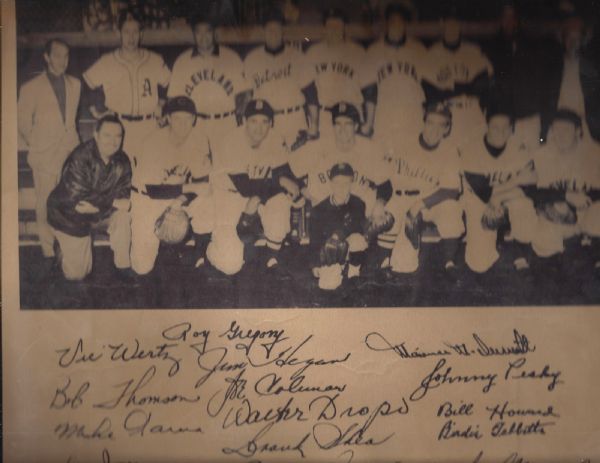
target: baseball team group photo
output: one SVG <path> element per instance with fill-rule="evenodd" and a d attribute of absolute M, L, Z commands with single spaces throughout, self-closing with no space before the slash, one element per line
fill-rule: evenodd
<path fill-rule="evenodd" d="M 598 304 L 600 300 L 600 61 L 599 6 L 595 1 L 360 0 L 356 1 L 267 0 L 245 1 L 127 0 L 53 1 L 17 0 L 17 85 L 19 265 L 21 309 L 143 308 L 376 307 Z"/>

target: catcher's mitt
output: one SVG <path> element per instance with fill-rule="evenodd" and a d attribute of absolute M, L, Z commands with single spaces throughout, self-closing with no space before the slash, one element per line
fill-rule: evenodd
<path fill-rule="evenodd" d="M 156 221 L 154 231 L 156 236 L 162 241 L 168 244 L 177 244 L 182 242 L 188 233 L 190 222 L 189 217 L 184 210 L 167 207 Z"/>
<path fill-rule="evenodd" d="M 348 254 L 349 246 L 347 241 L 342 239 L 338 234 L 333 233 L 326 241 L 322 248 L 321 248 L 319 257 L 321 266 L 330 266 L 336 264 L 345 264 Z"/>
<path fill-rule="evenodd" d="M 384 233 L 392 229 L 393 225 L 394 227 L 395 220 L 393 215 L 386 210 L 382 215 L 375 216 L 371 215 L 365 223 L 364 232 L 367 241 L 370 241 L 377 237 L 379 234 Z"/>
<path fill-rule="evenodd" d="M 557 202 L 553 202 L 542 204 L 538 209 L 538 213 L 547 220 L 553 223 L 568 225 L 574 225 L 577 221 L 577 212 L 571 205 L 564 201 L 559 201 Z"/>
<path fill-rule="evenodd" d="M 488 204 L 481 218 L 481 223 L 483 228 L 487 230 L 498 230 L 501 226 L 507 222 L 507 211 L 506 207 L 502 205 L 498 205 Z"/>
<path fill-rule="evenodd" d="M 404 230 L 405 234 L 407 238 L 410 242 L 414 249 L 419 249 L 421 240 L 422 214 L 418 213 L 415 217 L 411 214 L 407 214 Z"/>
<path fill-rule="evenodd" d="M 263 232 L 263 230 L 259 214 L 257 213 L 252 214 L 248 214 L 244 212 L 241 215 L 236 228 L 237 233 L 239 237 L 242 242 L 250 243 L 256 241 Z"/>

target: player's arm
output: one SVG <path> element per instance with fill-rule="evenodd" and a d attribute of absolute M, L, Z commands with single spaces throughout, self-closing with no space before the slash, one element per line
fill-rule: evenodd
<path fill-rule="evenodd" d="M 318 138 L 319 134 L 319 107 L 318 94 L 315 82 L 313 81 L 301 89 L 305 99 L 306 111 L 308 122 L 308 133 L 310 139 Z"/>
<path fill-rule="evenodd" d="M 97 61 L 87 70 L 82 74 L 84 85 L 83 96 L 82 101 L 88 109 L 90 113 L 94 118 L 99 119 L 110 112 L 105 105 L 105 95 L 103 89 L 103 74 L 107 73 L 104 57 L 102 57 Z"/>
<path fill-rule="evenodd" d="M 29 145 L 30 137 L 33 127 L 33 121 L 36 104 L 36 99 L 29 85 L 25 84 L 21 88 L 18 101 L 17 112 L 18 131 L 25 142 Z"/>
<path fill-rule="evenodd" d="M 373 83 L 373 84 L 368 85 L 362 89 L 363 98 L 365 102 L 365 123 L 361 127 L 361 133 L 366 136 L 370 136 L 373 134 L 375 115 L 376 107 L 378 96 L 378 89 L 377 84 Z"/>

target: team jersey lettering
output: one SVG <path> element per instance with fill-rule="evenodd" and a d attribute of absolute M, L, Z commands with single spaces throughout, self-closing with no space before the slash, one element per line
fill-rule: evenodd
<path fill-rule="evenodd" d="M 210 82 L 214 82 L 220 85 L 229 97 L 234 91 L 232 80 L 226 77 L 224 74 L 212 69 L 205 68 L 196 72 L 190 76 L 191 84 L 187 84 L 185 87 L 186 96 L 191 96 L 195 88 L 203 82 L 209 81 Z"/>
<path fill-rule="evenodd" d="M 372 187 L 373 183 L 369 178 L 362 174 L 355 172 L 353 178 L 353 182 L 359 186 L 364 187 L 362 186 Z M 329 182 L 329 178 L 330 170 L 327 170 L 327 172 L 321 172 L 317 174 L 317 177 L 322 184 L 326 184 Z"/>
<path fill-rule="evenodd" d="M 255 73 L 252 77 L 256 89 L 259 89 L 263 84 L 282 79 L 288 78 L 291 76 L 291 72 L 292 64 L 288 63 L 285 67 L 275 70 L 266 69 L 262 74 Z"/>
<path fill-rule="evenodd" d="M 331 72 L 344 75 L 351 79 L 354 78 L 355 72 L 350 65 L 344 63 L 338 62 L 321 62 L 315 66 L 317 74 L 319 74 Z"/>
<path fill-rule="evenodd" d="M 419 179 L 437 186 L 440 182 L 439 177 L 430 173 L 427 169 L 422 166 L 416 166 L 412 165 L 404 159 L 398 159 L 394 160 L 395 168 L 395 172 L 398 176 L 410 178 L 415 179 Z"/>
<path fill-rule="evenodd" d="M 246 170 L 249 179 L 265 179 L 271 177 L 272 171 L 270 166 L 260 165 L 247 165 Z"/>
<path fill-rule="evenodd" d="M 585 181 L 581 179 L 573 178 L 560 178 L 562 179 L 557 179 L 550 184 L 550 188 L 559 190 L 572 191 L 579 191 L 586 192 L 595 189 L 590 183 Z"/>
<path fill-rule="evenodd" d="M 492 186 L 497 185 L 502 185 L 510 181 L 515 177 L 521 174 L 526 171 L 533 171 L 533 161 L 531 161 L 521 168 L 517 170 L 510 171 L 506 170 L 500 170 L 489 172 L 486 176 L 490 185 Z"/>
<path fill-rule="evenodd" d="M 438 72 L 436 76 L 438 82 L 448 82 L 454 80 L 468 82 L 470 77 L 470 71 L 467 65 L 463 63 L 455 63 L 444 66 Z"/>
<path fill-rule="evenodd" d="M 143 84 L 143 92 L 141 96 L 144 97 L 152 96 L 152 87 L 149 79 L 147 78 L 145 78 Z"/>
<path fill-rule="evenodd" d="M 395 62 L 389 62 L 381 66 L 380 67 L 377 72 L 377 82 L 380 83 L 389 77 L 399 74 L 411 77 L 413 80 L 418 81 L 417 73 L 414 64 L 404 61 L 397 61 Z"/>

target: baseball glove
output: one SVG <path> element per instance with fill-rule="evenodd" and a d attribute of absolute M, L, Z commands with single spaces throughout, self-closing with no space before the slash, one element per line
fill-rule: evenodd
<path fill-rule="evenodd" d="M 502 205 L 495 205 L 490 203 L 487 206 L 481 218 L 481 223 L 483 228 L 487 230 L 498 230 L 502 225 L 506 223 L 507 219 L 507 209 Z"/>
<path fill-rule="evenodd" d="M 154 231 L 156 236 L 162 241 L 168 244 L 177 244 L 182 242 L 188 233 L 190 222 L 189 217 L 184 210 L 167 207 L 156 221 Z"/>
<path fill-rule="evenodd" d="M 407 214 L 404 230 L 405 234 L 407 238 L 410 242 L 414 249 L 419 249 L 421 240 L 422 214 L 418 213 L 415 217 L 411 214 Z"/>
<path fill-rule="evenodd" d="M 330 266 L 336 264 L 344 264 L 347 258 L 349 247 L 348 242 L 344 240 L 336 233 L 333 233 L 326 241 L 320 251 L 320 262 L 321 266 Z"/>
<path fill-rule="evenodd" d="M 244 212 L 241 215 L 236 228 L 237 233 L 239 237 L 242 242 L 250 243 L 256 241 L 263 232 L 263 230 L 259 214 L 257 213 L 252 214 L 248 214 Z"/>
<path fill-rule="evenodd" d="M 558 201 L 556 202 L 551 202 L 540 205 L 538 209 L 538 213 L 547 220 L 553 223 L 568 225 L 574 225 L 577 221 L 577 214 L 575 209 L 565 201 Z"/>
<path fill-rule="evenodd" d="M 384 213 L 380 215 L 375 216 L 371 215 L 365 223 L 364 235 L 369 242 L 380 234 L 391 230 L 394 225 L 395 221 L 394 216 L 390 213 L 388 211 L 384 211 Z"/>

